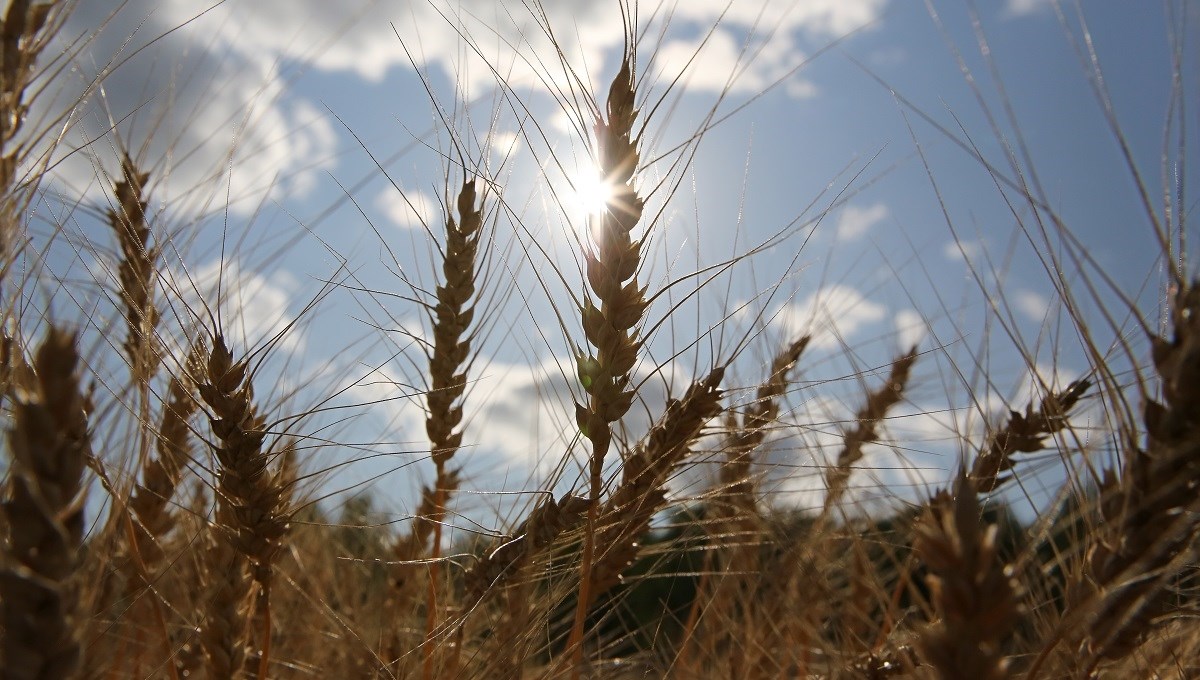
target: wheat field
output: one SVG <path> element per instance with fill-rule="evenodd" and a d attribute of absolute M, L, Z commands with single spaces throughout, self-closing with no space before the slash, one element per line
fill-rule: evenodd
<path fill-rule="evenodd" d="M 962 146 L 1011 206 L 1020 238 L 1032 241 L 1056 298 L 1036 338 L 1017 332 L 1005 293 L 979 258 L 968 267 L 986 302 L 964 312 L 945 299 L 917 333 L 891 332 L 860 345 L 820 324 L 777 323 L 771 310 L 798 296 L 796 273 L 821 257 L 805 244 L 860 187 L 888 174 L 866 163 L 813 201 L 814 209 L 766 238 L 714 254 L 679 236 L 675 214 L 701 204 L 692 173 L 738 84 L 731 81 L 696 122 L 672 118 L 689 82 L 654 68 L 671 3 L 610 2 L 625 37 L 618 64 L 599 80 L 571 62 L 572 48 L 540 2 L 513 4 L 541 34 L 497 63 L 447 6 L 438 13 L 482 68 L 460 76 L 491 81 L 490 100 L 455 82 L 449 101 L 405 44 L 436 129 L 410 136 L 436 160 L 425 181 L 442 192 L 421 206 L 341 108 L 329 108 L 420 225 L 401 240 L 377 230 L 345 179 L 349 223 L 369 244 L 352 253 L 325 239 L 320 217 L 270 225 L 267 237 L 248 238 L 237 224 L 282 199 L 241 184 L 270 175 L 271 191 L 291 180 L 260 166 L 250 132 L 201 142 L 228 150 L 208 173 L 172 175 L 194 151 L 180 141 L 217 84 L 169 73 L 170 88 L 127 116 L 109 107 L 105 84 L 140 54 L 103 20 L 79 30 L 79 2 L 8 0 L 0 36 L 0 301 L 0 406 L 5 434 L 0 554 L 0 677 L 25 680 L 84 678 L 868 678 L 1200 678 L 1197 578 L 1200 515 L 1200 281 L 1190 260 L 1189 131 L 1189 5 L 1164 3 L 1185 19 L 1167 37 L 1173 61 L 1172 107 L 1160 141 L 1161 186 L 1142 170 L 1108 102 L 1085 22 L 1077 35 L 1082 75 L 1096 87 L 1141 210 L 1138 234 L 1156 255 L 1143 290 L 1127 290 L 1089 255 L 1086 232 L 1057 213 L 1018 137 L 988 156 L 969 136 L 941 126 L 938 140 Z M 300 240 L 325 249 L 330 264 L 295 317 L 261 318 L 245 301 L 278 305 L 254 266 L 288 258 Z M 526 477 L 501 480 L 491 450 L 533 422 L 539 438 Z M 1087 365 L 1077 376 L 1034 379 L 1017 403 L 997 404 L 984 393 L 1026 380 L 1046 351 Z M 539 119 L 524 71 L 536 73 L 585 153 L 555 145 L 554 121 Z M 508 116 L 540 168 L 527 195 L 512 155 L 494 154 Z M 954 226 L 928 142 L 915 136 L 909 165 Z M 507 345 L 542 378 L 519 400 L 503 388 Z M 301 334 L 334 349 L 316 372 L 301 364 Z M 397 402 L 407 409 L 397 436 L 362 433 L 394 416 Z M 941 470 L 914 470 L 907 455 L 937 449 Z M 889 486 L 889 465 L 922 476 L 909 486 Z M 778 276 L 761 262 L 781 252 L 792 260 Z M 282 77 L 247 95 L 251 101 L 287 87 Z M 62 179 L 81 166 L 96 180 L 86 187 Z M 894 92 L 902 117 L 930 117 Z M 718 197 L 733 206 L 742 198 L 734 181 Z M 409 490 L 385 480 L 403 471 L 414 481 Z M 749 298 L 730 291 L 745 280 L 758 287 Z M 174 128 L 173 107 L 197 111 Z M 975 55 L 993 65 L 981 31 Z M 589 195 L 571 179 L 600 178 Z"/>

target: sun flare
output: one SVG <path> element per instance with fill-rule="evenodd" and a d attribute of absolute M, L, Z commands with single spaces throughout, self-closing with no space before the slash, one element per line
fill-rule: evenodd
<path fill-rule="evenodd" d="M 593 168 L 584 168 L 576 172 L 571 182 L 575 202 L 581 212 L 588 217 L 599 216 L 608 210 L 614 195 L 611 183 Z"/>

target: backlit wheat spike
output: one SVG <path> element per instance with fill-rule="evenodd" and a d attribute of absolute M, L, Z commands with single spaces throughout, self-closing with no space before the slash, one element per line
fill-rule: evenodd
<path fill-rule="evenodd" d="M 286 511 L 289 491 L 277 483 L 277 476 L 269 468 L 270 459 L 263 446 L 267 434 L 265 418 L 257 412 L 246 362 L 235 362 L 221 335 L 217 335 L 205 366 L 206 371 L 196 388 L 212 411 L 211 428 L 219 443 L 212 449 L 218 464 L 217 477 L 216 549 L 212 566 L 223 571 L 213 574 L 213 616 L 208 625 L 228 627 L 239 612 L 245 614 L 248 585 L 234 551 L 249 563 L 250 574 L 266 596 L 270 591 L 273 560 L 289 527 Z M 241 622 L 225 636 L 209 632 L 207 649 L 211 668 L 230 669 L 235 674 L 245 658 L 235 651 L 247 623 Z M 269 625 L 264 640 L 270 637 Z M 263 605 L 269 613 L 269 602 Z"/>
<path fill-rule="evenodd" d="M 601 524 L 596 527 L 599 549 L 591 579 L 594 595 L 598 596 L 619 582 L 620 574 L 636 558 L 638 550 L 637 541 L 649 528 L 651 517 L 666 504 L 665 484 L 672 471 L 685 460 L 705 424 L 720 414 L 722 409 L 720 384 L 724 374 L 724 368 L 716 368 L 704 378 L 691 384 L 681 399 L 670 401 L 664 414 L 624 463 L 621 482 L 604 505 L 600 514 Z"/>
<path fill-rule="evenodd" d="M 136 518 L 138 553 L 147 566 L 156 562 L 161 551 L 157 543 L 175 526 L 176 518 L 169 505 L 181 478 L 181 474 L 191 457 L 191 429 L 189 422 L 198 407 L 190 385 L 191 378 L 185 374 L 171 379 L 168 401 L 163 405 L 157 439 L 157 455 L 148 459 L 143 466 L 142 477 L 133 492 L 129 505 Z"/>
<path fill-rule="evenodd" d="M 604 461 L 611 444 L 611 424 L 621 419 L 629 409 L 634 396 L 629 378 L 642 344 L 637 329 L 649 302 L 636 278 L 641 262 L 641 241 L 631 237 L 643 213 L 643 201 L 633 183 L 639 162 L 638 139 L 633 129 L 638 113 L 635 104 L 634 54 L 632 45 L 627 43 L 620 70 L 610 86 L 607 102 L 608 121 L 596 120 L 595 131 L 600 173 L 612 191 L 608 207 L 596 220 L 591 243 L 584 254 L 586 274 L 593 299 L 587 298 L 581 311 L 585 337 L 596 352 L 577 357 L 580 382 L 589 396 L 588 404 L 576 406 L 576 420 L 584 436 L 591 442 L 589 469 L 590 505 L 582 558 L 580 595 L 569 644 L 575 653 L 574 673 L 578 673 L 586 612 L 593 595 L 590 581 L 595 557 L 595 532 Z"/>
<path fill-rule="evenodd" d="M 1155 620 L 1169 608 L 1169 581 L 1196 556 L 1195 541 L 1200 525 L 1196 518 L 1200 508 L 1200 350 L 1200 279 L 1181 285 L 1171 303 L 1172 337 L 1152 339 L 1153 361 L 1161 382 L 1161 402 L 1149 398 L 1144 406 L 1145 448 L 1130 445 L 1119 480 L 1109 471 L 1101 489 L 1101 513 L 1105 521 L 1087 557 L 1085 578 L 1076 584 L 1074 595 L 1075 614 L 1087 616 L 1080 647 L 1093 666 L 1104 660 L 1120 659 L 1134 651 L 1156 627 Z"/>
<path fill-rule="evenodd" d="M 790 372 L 810 342 L 812 336 L 804 335 L 779 352 L 772 362 L 770 374 L 757 390 L 754 401 L 747 406 L 739 425 L 728 433 L 726 455 L 728 460 L 721 468 L 720 479 L 730 498 L 740 503 L 752 502 L 754 489 L 750 469 L 753 453 L 763 442 L 779 413 L 779 400 L 785 393 L 790 382 Z"/>

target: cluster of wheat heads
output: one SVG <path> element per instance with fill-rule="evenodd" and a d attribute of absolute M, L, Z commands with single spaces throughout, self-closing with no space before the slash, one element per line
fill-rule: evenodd
<path fill-rule="evenodd" d="M 563 424 L 566 448 L 583 459 L 578 484 L 563 493 L 553 479 L 523 497 L 535 499 L 516 518 L 470 542 L 447 541 L 471 441 L 466 428 L 485 343 L 497 319 L 487 311 L 513 262 L 495 263 L 505 216 L 512 215 L 501 177 L 457 145 L 443 212 L 429 232 L 437 277 L 432 287 L 411 283 L 406 299 L 426 314 L 430 332 L 420 340 L 426 483 L 412 518 L 396 528 L 375 521 L 368 500 L 313 502 L 302 494 L 314 448 L 339 446 L 281 406 L 263 368 L 281 345 L 241 343 L 222 314 L 222 301 L 189 298 L 166 272 L 173 233 L 147 209 L 158 178 L 145 161 L 127 153 L 108 172 L 104 247 L 116 254 L 108 293 L 121 320 L 101 326 L 112 337 L 89 352 L 73 329 L 30 303 L 41 276 L 58 282 L 37 255 L 64 231 L 30 228 L 55 123 L 23 128 L 29 107 L 71 55 L 42 55 L 72 3 L 11 1 L 0 28 L 0 281 L 5 313 L 0 358 L 5 457 L 0 554 L 0 678 L 259 678 L 786 677 L 909 678 L 1196 677 L 1200 638 L 1194 625 L 1200 470 L 1200 288 L 1173 245 L 1185 231 L 1183 198 L 1165 190 L 1162 209 L 1145 208 L 1169 266 L 1165 324 L 1140 329 L 1149 349 L 1123 341 L 1133 377 L 1093 341 L 1071 287 L 1060 279 L 1064 310 L 1091 355 L 1091 374 L 1065 385 L 1044 385 L 1026 406 L 955 442 L 964 455 L 946 484 L 880 517 L 854 510 L 852 481 L 869 445 L 885 440 L 888 422 L 937 348 L 905 346 L 890 362 L 860 373 L 863 393 L 837 431 L 837 450 L 818 466 L 824 500 L 811 510 L 775 506 L 765 492 L 773 443 L 800 426 L 793 403 L 809 363 L 810 334 L 775 340 L 757 377 L 737 383 L 733 362 L 766 333 L 738 330 L 732 312 L 724 318 L 740 339 L 666 396 L 647 432 L 630 434 L 623 421 L 644 404 L 645 367 L 659 361 L 647 344 L 675 311 L 669 288 L 707 277 L 704 270 L 662 282 L 648 272 L 647 256 L 664 219 L 648 200 L 675 187 L 652 173 L 644 134 L 657 102 L 641 79 L 637 6 L 624 5 L 626 44 L 616 74 L 578 115 L 589 124 L 596 165 L 612 195 L 577 244 L 578 271 L 554 271 L 578 295 L 555 308 L 573 349 L 573 421 Z M 996 498 L 1021 482 L 1030 455 L 1040 451 L 1070 470 L 1056 502 L 1031 524 L 1020 524 Z M 1016 192 L 1038 218 L 1067 233 L 1033 183 Z M 671 485 L 691 472 L 704 477 L 706 489 L 680 504 Z M 122 376 L 100 375 L 96 355 L 120 356 Z M 717 327 L 682 345 L 719 335 Z M 710 293 L 702 282 L 688 296 Z"/>

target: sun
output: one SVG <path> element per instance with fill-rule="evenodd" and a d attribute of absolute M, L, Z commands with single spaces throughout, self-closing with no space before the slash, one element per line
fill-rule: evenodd
<path fill-rule="evenodd" d="M 588 168 L 584 167 L 574 173 L 570 184 L 572 188 L 573 200 L 583 214 L 588 217 L 600 216 L 609 210 L 614 194 L 612 184 L 595 168 Z"/>

